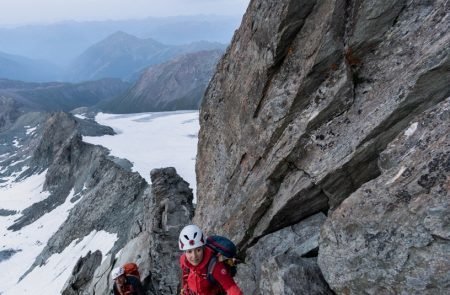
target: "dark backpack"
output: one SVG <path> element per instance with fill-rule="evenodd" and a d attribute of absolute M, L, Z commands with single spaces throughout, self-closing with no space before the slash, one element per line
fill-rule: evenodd
<path fill-rule="evenodd" d="M 206 241 L 206 246 L 213 250 L 215 254 L 219 254 L 221 254 L 227 258 L 223 263 L 227 266 L 228 270 L 232 277 L 236 276 L 237 268 L 236 263 L 239 261 L 236 259 L 237 249 L 236 245 L 232 241 L 225 237 L 221 236 L 209 236 Z M 214 278 L 212 274 L 218 258 L 217 255 L 214 255 L 210 260 L 208 264 L 207 279 L 213 284 L 218 285 L 217 281 Z"/>

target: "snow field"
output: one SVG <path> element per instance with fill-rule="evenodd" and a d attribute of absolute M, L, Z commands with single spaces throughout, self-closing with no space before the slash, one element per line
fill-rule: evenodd
<path fill-rule="evenodd" d="M 198 117 L 198 111 L 178 111 L 174 112 L 142 113 L 136 114 L 119 115 L 100 113 L 96 116 L 95 120 L 100 124 L 112 127 L 118 134 L 113 136 L 107 135 L 99 137 L 83 137 L 84 141 L 90 143 L 104 146 L 110 150 L 112 155 L 121 158 L 125 158 L 133 163 L 133 171 L 136 171 L 150 183 L 150 171 L 155 168 L 170 167 L 175 167 L 179 175 L 189 183 L 195 196 L 196 187 L 195 166 L 199 126 Z"/>

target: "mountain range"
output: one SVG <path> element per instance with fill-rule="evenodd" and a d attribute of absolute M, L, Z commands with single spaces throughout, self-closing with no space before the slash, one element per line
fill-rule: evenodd
<path fill-rule="evenodd" d="M 185 53 L 211 49 L 224 49 L 225 45 L 218 43 L 204 42 L 199 42 L 183 45 L 166 45 L 151 39 L 141 39 L 123 32 L 117 32 L 89 48 L 72 62 L 67 71 L 66 80 L 73 81 L 93 80 L 110 77 L 128 80 L 136 79 L 144 68 L 167 61 L 176 56 Z"/>
<path fill-rule="evenodd" d="M 56 81 L 62 77 L 63 71 L 61 68 L 47 61 L 41 60 L 34 60 L 26 57 L 0 52 L 0 77 L 15 80 L 19 80 L 33 82 L 37 82 Z"/>
<path fill-rule="evenodd" d="M 115 21 L 100 21 L 82 22 L 68 21 L 59 23 L 43 25 L 30 25 L 6 28 L 0 28 L 0 51 L 16 55 L 25 56 L 31 59 L 47 60 L 61 67 L 66 66 L 88 48 L 118 31 L 122 31 L 143 39 L 151 38 L 165 44 L 178 45 L 206 40 L 225 44 L 229 43 L 234 31 L 240 23 L 241 16 L 217 16 L 198 15 L 194 16 L 183 16 L 158 18 L 135 19 Z"/>
<path fill-rule="evenodd" d="M 136 81 L 142 73 L 141 72 L 147 67 L 165 62 L 177 56 L 196 51 L 218 49 L 224 50 L 226 45 L 215 42 L 199 41 L 191 43 L 179 45 L 169 45 L 161 43 L 152 39 L 142 39 L 124 32 L 118 31 L 88 48 L 79 56 L 72 61 L 71 64 L 63 68 L 42 60 L 35 60 L 25 57 L 8 54 L 0 52 L 0 78 L 33 82 L 43 82 L 58 81 L 77 82 L 93 80 L 97 80 L 105 78 L 117 78 L 129 81 Z"/>
<path fill-rule="evenodd" d="M 122 113 L 169 110 L 198 109 L 204 91 L 212 75 L 218 60 L 222 55 L 223 51 L 219 49 L 215 50 L 198 51 L 193 53 L 183 54 L 182 52 L 211 47 L 223 47 L 219 44 L 201 42 L 184 46 L 166 46 L 152 40 L 141 40 L 123 33 L 113 35 L 113 40 L 120 39 L 118 46 L 108 43 L 114 47 L 124 47 L 129 39 L 137 39 L 137 43 L 148 45 L 141 47 L 135 44 L 128 45 L 128 49 L 132 48 L 138 50 L 142 49 L 143 58 L 148 57 L 147 62 L 163 61 L 175 55 L 174 59 L 161 64 L 148 67 L 140 72 L 140 76 L 135 73 L 139 80 L 132 84 L 118 79 L 108 78 L 76 83 L 54 82 L 46 82 L 38 83 L 4 79 L 0 79 L 0 94 L 4 122 L 1 125 L 6 125 L 20 114 L 29 111 L 69 111 L 76 108 L 85 107 L 116 113 Z M 114 60 L 114 53 L 106 58 L 99 58 L 110 67 L 104 67 L 93 62 L 80 63 L 79 69 L 84 65 L 87 73 L 99 68 L 104 68 L 102 73 L 97 72 L 98 76 L 112 76 L 114 71 L 123 75 L 126 71 L 119 65 L 126 65 L 129 74 L 146 62 L 142 60 L 135 63 L 129 62 L 121 63 L 121 59 L 127 61 L 137 52 L 128 50 L 124 53 L 119 50 L 119 57 L 115 58 L 116 63 L 107 60 Z M 102 57 L 103 50 L 93 50 L 96 54 L 89 55 L 93 60 L 95 56 Z M 155 48 L 151 56 L 152 51 L 149 47 Z M 101 48 L 110 48 L 106 46 Z"/>
<path fill-rule="evenodd" d="M 151 67 L 144 71 L 137 82 L 125 93 L 110 100 L 100 102 L 98 106 L 101 110 L 116 113 L 132 113 L 148 111 L 170 111 L 175 110 L 198 109 L 206 87 L 213 74 L 216 65 L 223 52 L 222 50 L 211 50 L 209 51 L 201 51 L 180 56 L 168 62 Z"/>
<path fill-rule="evenodd" d="M 129 88 L 130 84 L 118 79 L 105 79 L 94 81 L 90 81 L 76 84 L 56 82 L 37 83 L 0 79 L 0 129 L 10 125 L 16 119 L 22 114 L 32 111 L 69 111 L 76 108 L 84 106 L 92 106 L 103 100 L 110 99 L 125 92 Z"/>

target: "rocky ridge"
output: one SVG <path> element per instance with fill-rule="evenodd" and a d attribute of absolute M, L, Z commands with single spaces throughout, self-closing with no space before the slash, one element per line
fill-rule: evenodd
<path fill-rule="evenodd" d="M 139 175 L 116 165 L 113 160 L 109 159 L 108 152 L 105 148 L 88 144 L 83 142 L 77 128 L 77 122 L 75 118 L 64 113 L 56 113 L 48 117 L 37 136 L 31 140 L 29 151 L 33 154 L 24 165 L 30 167 L 22 172 L 22 177 L 46 171 L 45 180 L 43 190 L 48 191 L 50 195 L 45 200 L 36 203 L 21 212 L 21 217 L 16 220 L 9 230 L 17 231 L 32 223 L 65 202 L 67 198 L 71 195 L 71 202 L 78 202 L 76 206 L 72 209 L 67 220 L 52 237 L 29 271 L 42 264 L 53 254 L 62 252 L 72 241 L 83 238 L 93 231 L 103 230 L 118 233 L 118 239 L 112 251 L 118 251 L 129 239 L 130 232 L 142 222 L 142 194 L 148 184 Z"/>
<path fill-rule="evenodd" d="M 183 226 L 191 222 L 194 210 L 192 204 L 193 195 L 188 183 L 178 176 L 174 168 L 163 168 L 151 170 L 152 187 L 146 189 L 143 195 L 144 204 L 142 224 L 139 231 L 132 236 L 119 252 L 110 253 L 101 265 L 92 272 L 92 264 L 98 265 L 95 261 L 95 255 L 81 258 L 74 269 L 72 276 L 66 284 L 63 294 L 110 294 L 112 287 L 112 281 L 109 275 L 112 269 L 131 261 L 138 264 L 143 284 L 148 294 L 177 294 L 179 287 L 179 276 L 180 270 L 178 264 L 179 252 L 175 250 L 177 246 L 178 235 Z"/>

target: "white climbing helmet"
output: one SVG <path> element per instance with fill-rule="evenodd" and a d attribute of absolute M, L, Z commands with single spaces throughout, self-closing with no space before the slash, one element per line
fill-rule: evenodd
<path fill-rule="evenodd" d="M 120 276 L 124 274 L 124 269 L 123 267 L 120 267 L 113 269 L 111 273 L 111 276 L 114 281 L 116 279 Z"/>
<path fill-rule="evenodd" d="M 202 230 L 197 226 L 195 225 L 188 225 L 184 227 L 180 233 L 179 238 L 179 249 L 183 251 L 200 247 L 204 245 L 205 241 Z"/>

